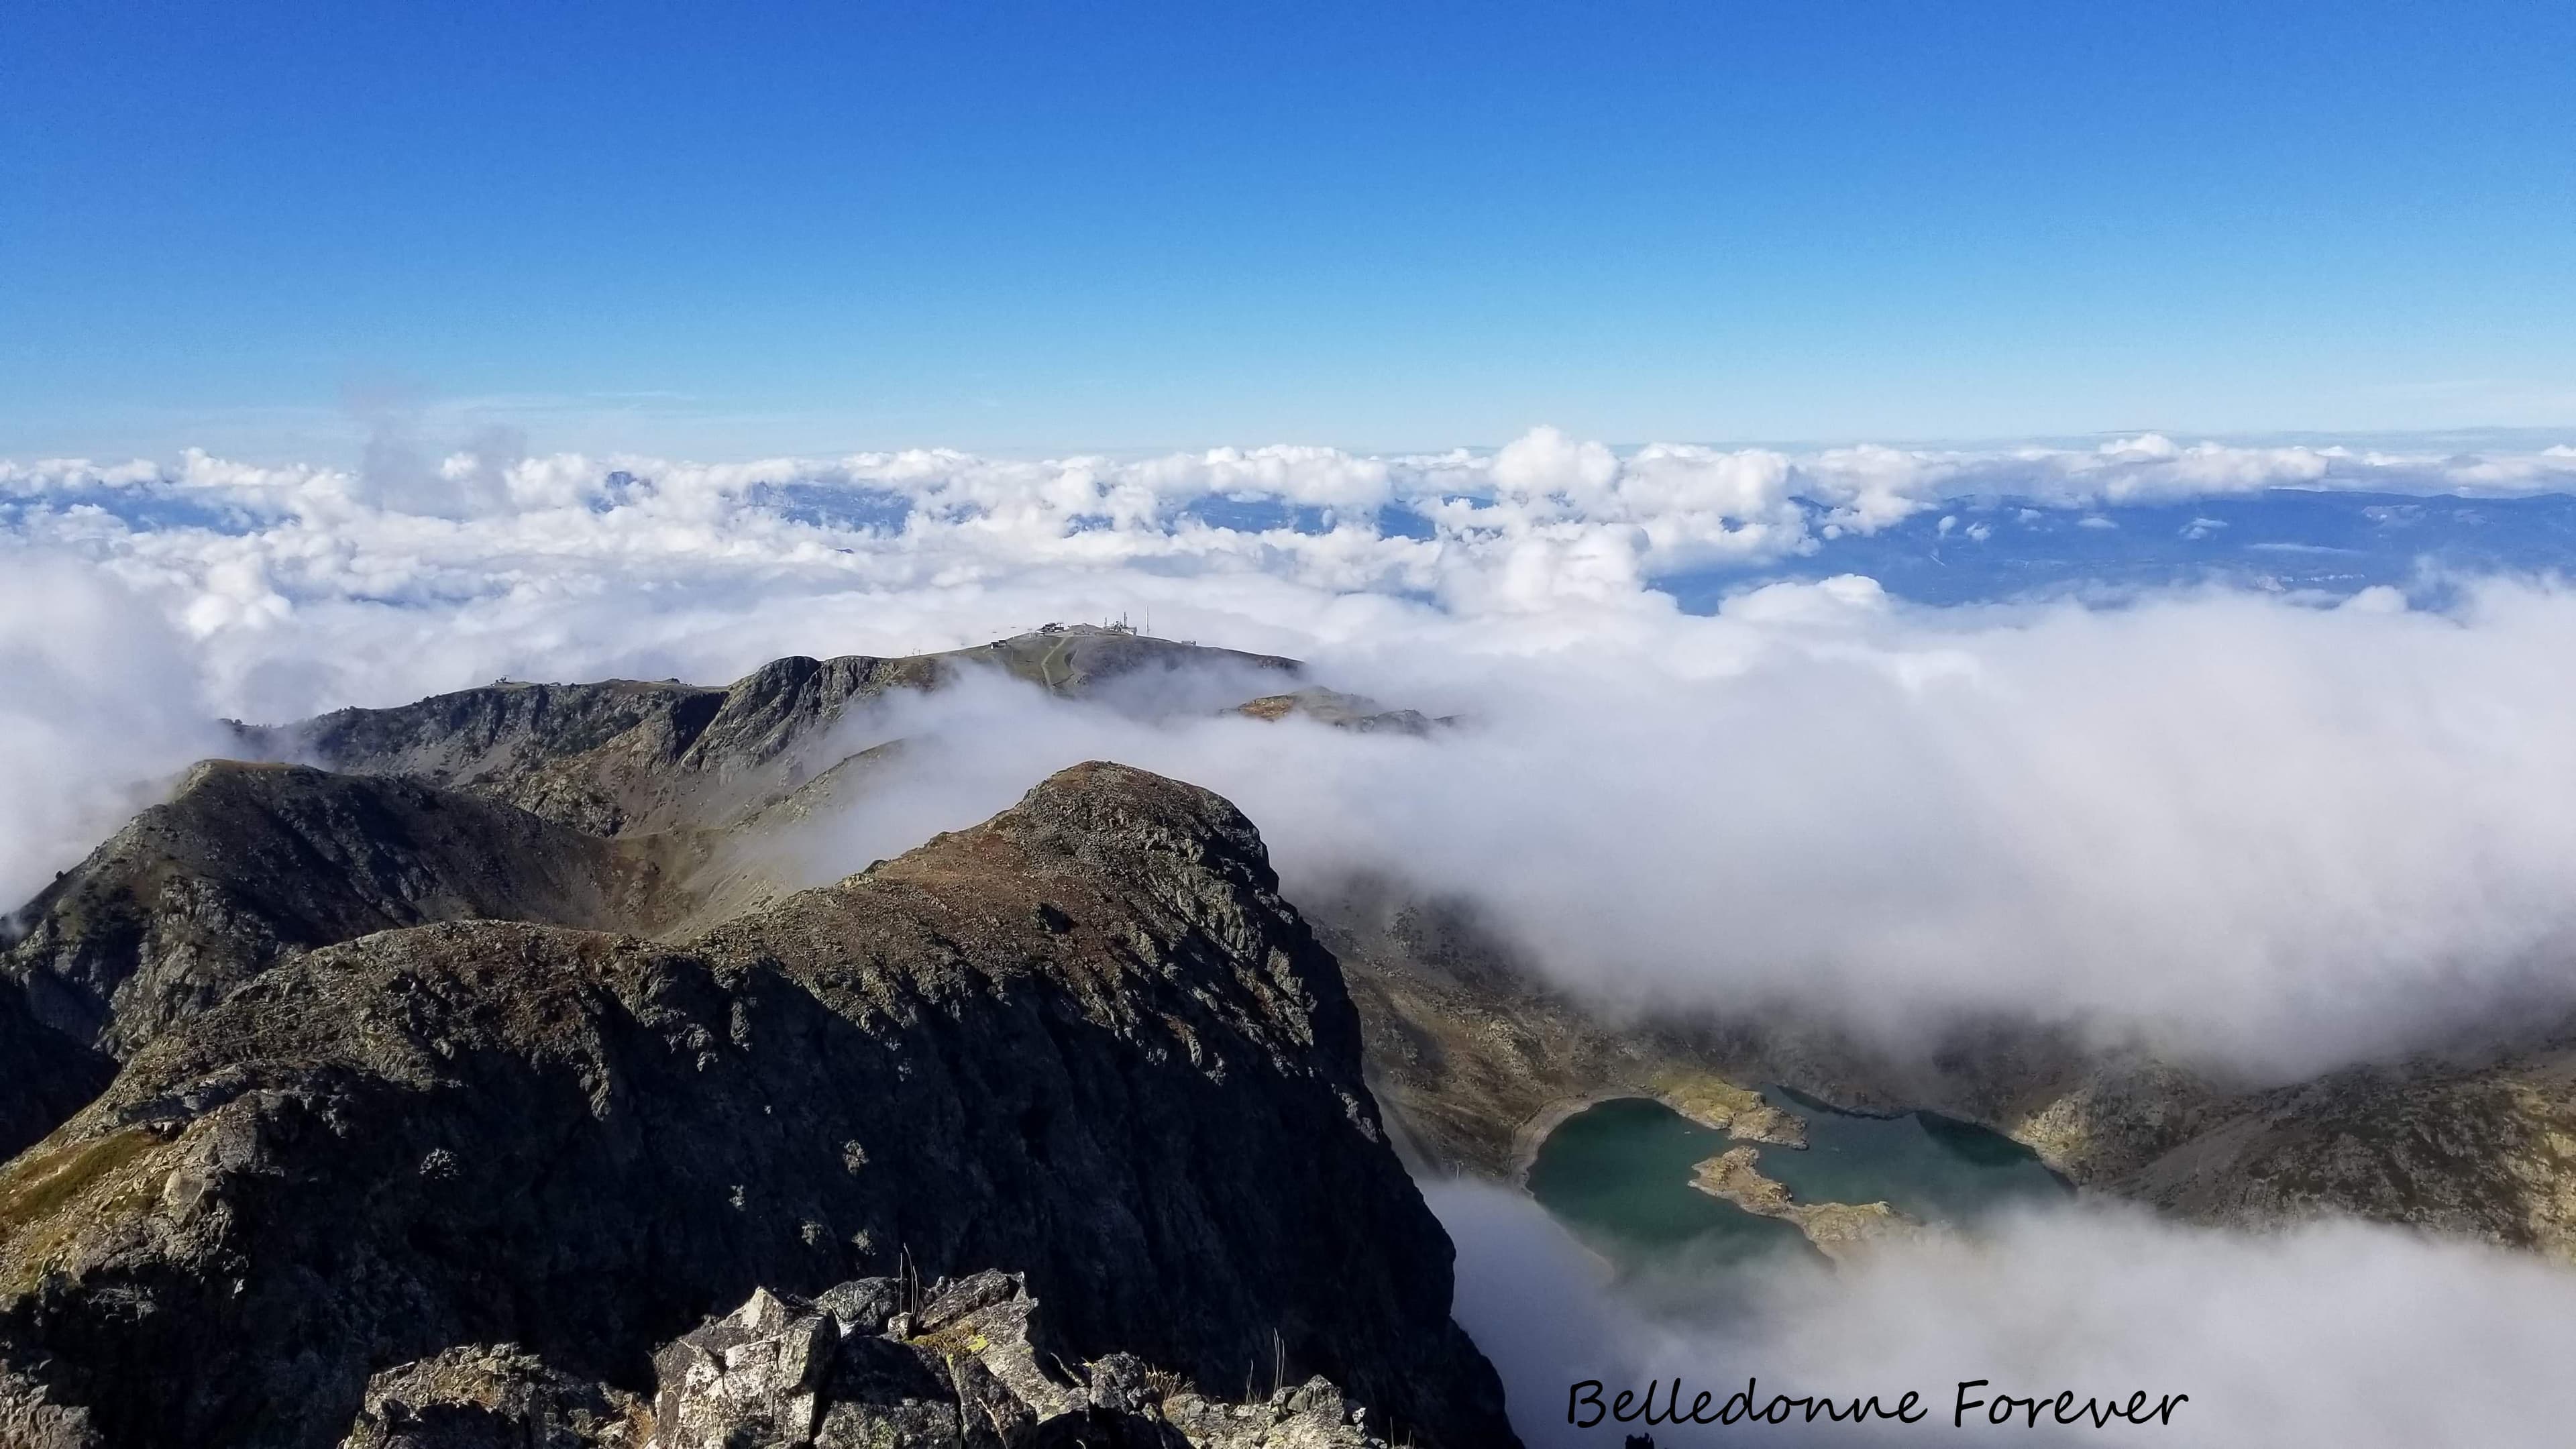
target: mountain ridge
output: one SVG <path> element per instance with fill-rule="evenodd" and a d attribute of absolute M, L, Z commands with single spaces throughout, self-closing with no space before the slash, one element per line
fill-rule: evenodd
<path fill-rule="evenodd" d="M 641 1387 L 651 1346 L 758 1285 L 813 1293 L 857 1270 L 1024 1271 L 1085 1352 L 1140 1352 L 1218 1390 L 1281 1352 L 1443 1446 L 1511 1443 L 1493 1374 L 1449 1318 L 1449 1246 L 1388 1145 L 1362 1079 L 1358 1025 L 1333 964 L 1283 899 L 1250 823 L 1209 793 L 1116 765 L 1061 771 L 1008 812 L 836 885 L 804 892 L 678 946 L 546 925 L 449 921 L 363 936 L 283 962 L 141 1046 L 101 1098 L 0 1172 L 0 1356 L 91 1416 L 107 1444 L 327 1445 L 351 1421 L 371 1372 L 460 1342 L 519 1341 L 576 1374 Z"/>

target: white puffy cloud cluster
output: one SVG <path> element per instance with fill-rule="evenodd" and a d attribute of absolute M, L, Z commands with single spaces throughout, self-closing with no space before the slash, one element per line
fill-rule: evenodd
<path fill-rule="evenodd" d="M 1454 614 L 1536 616 L 1570 605 L 1625 606 L 1663 574 L 1796 556 L 1843 532 L 1871 532 L 1958 495 L 2019 495 L 2058 504 L 2120 503 L 2240 492 L 2278 485 L 2437 492 L 2576 489 L 2576 448 L 2480 457 L 2174 442 L 2150 435 L 2091 448 L 1932 452 L 1865 446 L 1803 454 L 1659 444 L 1622 453 L 1541 427 L 1493 452 L 1370 458 L 1322 447 L 1227 448 L 1154 458 L 996 459 L 940 450 L 707 465 L 644 459 L 530 455 L 504 430 L 436 459 L 394 434 L 379 435 L 361 469 L 249 466 L 190 451 L 173 464 L 0 463 L 0 536 L 89 558 L 149 590 L 187 595 L 183 626 L 201 638 L 341 601 L 442 605 L 469 598 L 603 596 L 647 577 L 660 589 L 732 593 L 780 588 L 906 590 L 1006 583 L 1039 571 L 1273 578 L 1305 589 L 1429 598 Z"/>
<path fill-rule="evenodd" d="M 1979 1236 L 1889 1245 L 1835 1272 L 1789 1261 L 1700 1281 L 1678 1263 L 1652 1296 L 1709 1305 L 1695 1320 L 1642 1311 L 1528 1199 L 1494 1188 L 1452 1183 L 1426 1192 L 1459 1247 L 1458 1316 L 1506 1378 L 1515 1426 L 1533 1449 L 1591 1449 L 1643 1431 L 1668 1449 L 1705 1444 L 2117 1443 L 2412 1449 L 2439 1444 L 2521 1449 L 2563 1444 L 2576 1417 L 2576 1380 L 2562 1370 L 2576 1346 L 2576 1272 L 2522 1255 L 2349 1222 L 2323 1222 L 2264 1236 L 2178 1226 L 2095 1204 L 2028 1213 Z M 1777 1396 L 1920 1397 L 1921 1421 L 1857 1432 L 1825 1422 L 1702 1427 L 1567 1425 L 1570 1385 L 1598 1378 L 1611 1393 L 1681 1377 L 1685 1410 L 1706 1390 L 1712 1416 L 1751 1379 L 1762 1404 Z M 2125 1405 L 2141 1390 L 2150 1413 L 2166 1395 L 2187 1395 L 2165 1423 L 2060 1426 L 2052 1402 L 2059 1392 Z M 2000 1395 L 2051 1401 L 2037 1424 L 1991 1422 Z M 1985 1400 L 1954 1427 L 1965 1382 L 1967 1398 Z"/>

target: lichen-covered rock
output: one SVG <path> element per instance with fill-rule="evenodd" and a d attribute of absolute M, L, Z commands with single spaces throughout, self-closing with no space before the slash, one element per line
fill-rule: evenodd
<path fill-rule="evenodd" d="M 882 1332 L 840 1318 L 824 1304 L 855 1301 L 845 1287 L 810 1302 L 759 1291 L 736 1312 L 683 1336 L 654 1357 L 659 1382 L 650 1449 L 733 1449 L 749 1444 L 794 1449 L 1045 1449 L 1384 1449 L 1384 1441 L 1366 1430 L 1367 1413 L 1321 1376 L 1244 1403 L 1210 1398 L 1130 1354 L 1114 1353 L 1078 1369 L 1042 1339 L 1040 1314 L 1020 1275 L 988 1272 L 919 1291 L 919 1311 L 897 1311 Z M 855 1298 L 872 1305 L 896 1280 L 873 1280 Z"/>
<path fill-rule="evenodd" d="M 526 1351 L 511 1345 L 466 1345 L 376 1375 L 369 1383 L 361 1412 L 340 1449 L 639 1449 L 650 1426 L 641 1403 L 629 1395 L 555 1371 Z"/>
<path fill-rule="evenodd" d="M 736 1313 L 681 1338 L 654 1356 L 660 1388 L 654 1405 L 655 1444 L 663 1449 L 724 1449 L 741 1442 L 800 1444 L 811 1442 L 822 1408 L 821 1392 L 841 1335 L 835 1320 L 802 1304 L 791 1306 L 763 1288 Z"/>
<path fill-rule="evenodd" d="M 92 1426 L 87 1410 L 54 1402 L 41 1381 L 0 1364 L 0 1445 L 10 1449 L 99 1449 L 102 1441 Z"/>
<path fill-rule="evenodd" d="M 1331 1382 L 1317 1376 L 1296 1387 L 1278 1389 L 1267 1399 L 1241 1404 L 1206 1398 L 1192 1392 L 1179 1393 L 1160 1402 L 1157 1416 L 1194 1449 L 1383 1449 L 1387 1442 L 1367 1429 L 1365 1410 L 1351 1404 Z"/>
<path fill-rule="evenodd" d="M 1114 765 L 1062 771 L 1009 812 L 835 886 L 790 896 L 674 948 L 601 933 L 492 922 L 441 924 L 369 936 L 288 960 L 142 1047 L 99 1100 L 0 1172 L 0 1358 L 35 1375 L 55 1403 L 85 1409 L 108 1445 L 331 1446 L 348 1430 L 373 1374 L 462 1344 L 515 1342 L 576 1379 L 645 1389 L 649 1350 L 758 1286 L 808 1296 L 858 1275 L 947 1274 L 1008 1262 L 1049 1302 L 1068 1363 L 1129 1351 L 1211 1392 L 1274 1374 L 1325 1374 L 1422 1445 L 1508 1445 L 1498 1381 L 1449 1317 L 1451 1248 L 1387 1145 L 1361 1075 L 1357 1024 L 1334 964 L 1283 900 L 1251 824 L 1208 792 Z M 960 1331 L 942 1310 L 915 1304 L 912 1336 Z"/>

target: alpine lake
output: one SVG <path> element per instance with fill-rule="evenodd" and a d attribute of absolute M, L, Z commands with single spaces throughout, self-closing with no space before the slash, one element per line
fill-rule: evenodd
<path fill-rule="evenodd" d="M 1693 1185 L 1697 1166 L 1740 1144 L 1727 1133 L 1691 1121 L 1657 1100 L 1630 1096 L 1595 1103 L 1562 1121 L 1542 1142 L 1527 1172 L 1527 1187 L 1542 1207 L 1632 1286 L 1688 1268 L 1695 1279 L 1777 1255 L 1815 1254 L 1800 1227 L 1782 1218 L 1755 1213 Z M 1755 1144 L 1758 1172 L 1784 1186 L 1797 1204 L 1885 1204 L 1903 1218 L 1940 1228 L 1972 1230 L 1981 1218 L 2012 1207 L 2063 1200 L 2073 1191 L 2028 1148 L 1983 1127 L 1927 1112 L 1872 1116 L 1843 1110 L 1776 1086 L 1761 1093 L 1768 1103 L 1802 1121 L 1807 1147 Z"/>

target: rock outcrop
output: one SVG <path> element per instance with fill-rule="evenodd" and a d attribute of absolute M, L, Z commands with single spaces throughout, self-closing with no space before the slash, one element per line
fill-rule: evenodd
<path fill-rule="evenodd" d="M 1182 1376 L 1124 1353 L 1068 1361 L 1019 1275 L 988 1271 L 925 1286 L 901 1277 L 852 1280 L 807 1300 L 758 1289 L 739 1308 L 680 1337 L 652 1355 L 657 1387 L 650 1404 L 603 1385 L 583 1383 L 515 1345 L 465 1346 L 376 1375 L 342 1449 L 740 1449 L 887 1449 L 1385 1449 L 1386 1441 L 1369 1430 L 1367 1412 L 1321 1376 L 1232 1401 L 1194 1391 Z"/>
<path fill-rule="evenodd" d="M 1118 766 L 1063 771 L 1007 813 L 834 886 L 798 894 L 671 947 L 613 934 L 494 922 L 435 924 L 367 936 L 285 960 L 142 1045 L 100 1099 L 0 1172 L 0 1358 L 55 1411 L 85 1413 L 103 1445 L 333 1445 L 363 1408 L 371 1375 L 469 1344 L 514 1344 L 571 1378 L 641 1392 L 650 1348 L 762 1284 L 789 1295 L 906 1265 L 929 1277 L 1008 1263 L 1048 1302 L 1069 1358 L 1132 1352 L 1216 1396 L 1247 1377 L 1328 1375 L 1392 1432 L 1449 1447 L 1511 1443 L 1493 1373 L 1449 1318 L 1450 1247 L 1389 1149 L 1361 1076 L 1358 1024 L 1334 964 L 1283 900 L 1250 823 L 1209 793 Z"/>
<path fill-rule="evenodd" d="M 759 1291 L 736 1312 L 679 1339 L 658 1355 L 651 1449 L 726 1449 L 746 1443 L 865 1449 L 888 1444 L 961 1449 L 982 1444 L 1144 1449 L 1381 1449 L 1386 1441 L 1367 1430 L 1368 1413 L 1320 1375 L 1294 1385 L 1264 1381 L 1240 1402 L 1196 1391 L 1182 1376 L 1125 1353 L 1070 1360 L 1053 1343 L 1019 1275 L 989 1271 L 907 1292 L 899 1279 L 878 1279 L 842 1284 L 810 1302 Z"/>

